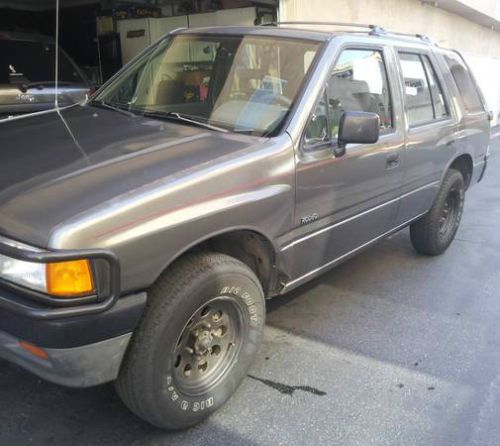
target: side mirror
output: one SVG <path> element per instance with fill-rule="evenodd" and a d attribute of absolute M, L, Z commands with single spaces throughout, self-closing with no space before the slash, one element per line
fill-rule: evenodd
<path fill-rule="evenodd" d="M 375 143 L 379 140 L 380 123 L 380 119 L 378 114 L 367 112 L 353 111 L 349 111 L 343 113 L 340 119 L 338 134 L 338 143 L 335 149 L 335 154 L 337 157 L 345 154 L 346 145 L 350 143 L 367 144 Z"/>

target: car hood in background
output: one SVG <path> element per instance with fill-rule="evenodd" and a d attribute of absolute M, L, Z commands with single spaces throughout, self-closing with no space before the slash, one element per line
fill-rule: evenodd
<path fill-rule="evenodd" d="M 82 214 L 96 206 L 116 197 L 131 193 L 145 185 L 165 178 L 182 176 L 183 172 L 196 167 L 200 168 L 217 162 L 218 158 L 249 147 L 260 140 L 255 137 L 227 133 L 164 121 L 155 120 L 94 107 L 77 105 L 57 112 L 53 111 L 42 115 L 25 117 L 0 123 L 0 234 L 46 248 L 53 228 L 71 217 Z"/>
<path fill-rule="evenodd" d="M 21 91 L 18 87 L 4 84 L 0 84 L 0 121 L 9 116 L 24 114 L 53 109 L 55 104 L 55 88 L 51 87 L 37 88 L 30 88 L 25 91 Z M 59 105 L 62 107 L 82 102 L 86 99 L 89 89 L 87 86 L 59 87 L 58 98 Z"/>

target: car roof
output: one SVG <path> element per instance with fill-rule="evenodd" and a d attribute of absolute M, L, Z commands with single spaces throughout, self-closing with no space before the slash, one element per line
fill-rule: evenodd
<path fill-rule="evenodd" d="M 176 34 L 201 34 L 236 35 L 246 35 L 291 38 L 317 41 L 322 42 L 330 40 L 337 37 L 346 37 L 350 36 L 370 40 L 384 41 L 385 44 L 400 45 L 417 45 L 437 47 L 436 43 L 426 36 L 419 34 L 407 34 L 387 31 L 383 28 L 375 25 L 366 25 L 320 22 L 281 22 L 283 23 L 257 26 L 219 26 L 200 28 L 181 28 L 175 31 Z M 339 24 L 341 28 L 346 27 L 351 27 L 351 29 L 332 29 L 330 32 L 323 29 L 317 29 L 304 28 L 304 26 L 313 27 L 318 26 L 322 27 L 335 26 Z M 358 28 L 365 28 L 365 31 Z"/>
<path fill-rule="evenodd" d="M 332 37 L 332 33 L 328 32 L 305 29 L 276 27 L 274 26 L 213 26 L 215 27 L 193 28 L 183 28 L 176 31 L 176 34 L 202 34 L 235 35 L 243 35 L 262 36 L 275 37 L 292 38 L 319 41 L 320 42 L 327 41 Z"/>
<path fill-rule="evenodd" d="M 55 42 L 53 38 L 45 35 L 35 33 L 17 32 L 8 31 L 4 31 L 0 29 L 0 40 L 21 41 L 37 42 L 46 43 L 53 43 Z"/>

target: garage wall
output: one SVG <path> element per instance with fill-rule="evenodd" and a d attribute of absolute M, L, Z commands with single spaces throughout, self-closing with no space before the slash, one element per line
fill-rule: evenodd
<path fill-rule="evenodd" d="M 471 67 L 484 93 L 489 106 L 495 115 L 495 123 L 500 123 L 498 119 L 500 112 L 500 33 L 475 23 L 462 17 L 416 0 L 280 0 L 280 21 L 297 20 L 312 21 L 327 20 L 345 22 L 374 23 L 393 31 L 412 33 L 422 33 L 429 36 L 441 46 L 457 49 L 463 53 Z"/>

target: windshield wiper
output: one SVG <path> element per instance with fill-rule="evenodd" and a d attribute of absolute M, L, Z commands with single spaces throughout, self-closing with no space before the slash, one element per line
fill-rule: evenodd
<path fill-rule="evenodd" d="M 133 113 L 124 108 L 114 105 L 113 105 L 101 100 L 92 100 L 94 101 L 89 101 L 88 104 L 92 106 L 100 107 L 115 111 L 126 115 L 130 117 L 134 117 L 137 116 Z"/>
<path fill-rule="evenodd" d="M 213 130 L 224 133 L 228 133 L 228 130 L 221 127 L 215 126 L 210 124 L 194 118 L 190 116 L 181 114 L 177 112 L 161 112 L 145 111 L 141 113 L 144 115 L 142 116 L 161 119 L 171 119 L 184 122 L 201 127 Z"/>
<path fill-rule="evenodd" d="M 243 129 L 237 128 L 233 130 L 235 131 L 234 132 L 239 134 L 243 134 L 252 135 L 255 131 L 255 129 Z"/>

